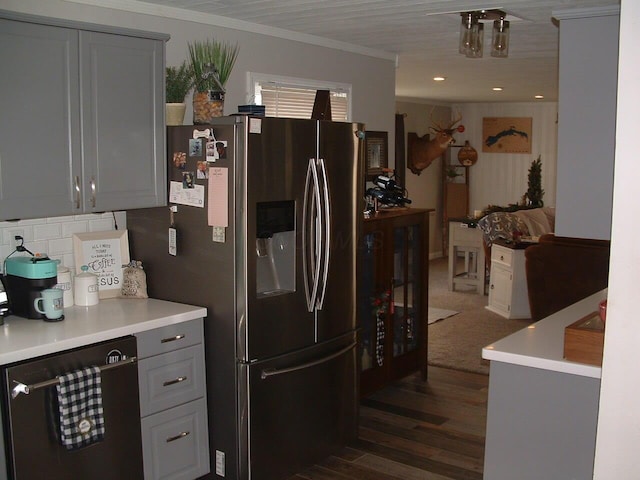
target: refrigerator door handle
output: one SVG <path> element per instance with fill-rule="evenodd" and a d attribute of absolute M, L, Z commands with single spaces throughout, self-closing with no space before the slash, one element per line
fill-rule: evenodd
<path fill-rule="evenodd" d="M 319 240 L 318 236 L 319 232 L 316 224 L 317 220 L 317 211 L 320 206 L 320 194 L 317 168 L 315 158 L 310 158 L 306 176 L 303 208 L 302 245 L 304 281 L 308 312 L 313 312 L 316 302 L 319 283 L 321 263 L 317 257 L 318 242 Z M 313 245 L 309 245 L 309 238 L 312 231 L 313 233 Z"/>
<path fill-rule="evenodd" d="M 277 369 L 264 369 L 261 374 L 261 379 L 265 380 L 270 377 L 295 372 L 325 363 L 341 356 L 356 347 L 357 342 L 354 342 L 340 350 L 322 358 L 309 362 L 285 368 Z"/>
<path fill-rule="evenodd" d="M 321 291 L 316 305 L 318 310 L 322 310 L 327 286 L 328 273 L 330 256 L 331 234 L 331 221 L 330 202 L 329 198 L 330 194 L 327 174 L 324 159 L 319 159 L 321 184 L 320 185 L 323 204 L 320 210 L 320 220 L 323 230 L 323 240 L 321 245 L 319 262 L 320 260 L 322 264 L 322 276 Z"/>

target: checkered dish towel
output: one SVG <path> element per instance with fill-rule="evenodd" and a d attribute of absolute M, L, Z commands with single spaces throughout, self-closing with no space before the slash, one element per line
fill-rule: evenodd
<path fill-rule="evenodd" d="M 58 403 L 60 422 L 60 442 L 69 450 L 74 450 L 103 440 L 105 431 L 100 368 L 96 366 L 92 366 L 62 375 L 58 376 L 59 382 L 57 388 Z"/>

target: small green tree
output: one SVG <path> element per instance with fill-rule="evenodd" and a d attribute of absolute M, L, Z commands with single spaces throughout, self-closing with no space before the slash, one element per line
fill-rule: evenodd
<path fill-rule="evenodd" d="M 537 159 L 532 162 L 528 174 L 528 189 L 526 193 L 529 205 L 536 207 L 542 207 L 544 204 L 542 198 L 544 194 L 544 191 L 541 186 L 542 178 L 541 174 L 542 170 L 540 154 Z"/>

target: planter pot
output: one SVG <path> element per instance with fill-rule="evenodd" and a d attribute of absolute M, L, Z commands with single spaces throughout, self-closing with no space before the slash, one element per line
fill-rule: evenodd
<path fill-rule="evenodd" d="M 183 125 L 186 108 L 186 103 L 166 103 L 166 126 L 179 126 Z"/>
<path fill-rule="evenodd" d="M 193 95 L 193 124 L 208 124 L 214 118 L 223 116 L 224 104 L 224 93 L 215 91 L 208 91 L 204 92 L 195 92 Z"/>

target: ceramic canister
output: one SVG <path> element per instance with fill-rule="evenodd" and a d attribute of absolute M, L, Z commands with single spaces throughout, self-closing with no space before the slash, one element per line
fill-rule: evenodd
<path fill-rule="evenodd" d="M 92 306 L 98 304 L 99 300 L 98 276 L 88 272 L 88 268 L 85 264 L 81 268 L 82 272 L 75 277 L 74 282 L 74 300 L 76 305 L 83 306 Z"/>
<path fill-rule="evenodd" d="M 65 309 L 74 305 L 74 301 L 72 285 L 72 281 L 71 272 L 69 268 L 61 265 L 57 265 L 57 284 L 53 287 L 58 289 L 63 290 L 63 303 Z"/>

